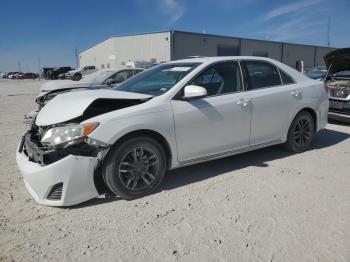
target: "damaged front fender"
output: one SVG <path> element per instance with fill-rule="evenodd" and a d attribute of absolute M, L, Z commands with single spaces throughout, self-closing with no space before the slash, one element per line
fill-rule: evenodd
<path fill-rule="evenodd" d="M 75 92 L 70 92 L 58 95 L 46 104 L 39 112 L 36 119 L 36 125 L 41 126 L 46 126 L 55 125 L 76 119 L 82 121 L 94 116 L 143 103 L 152 98 L 152 96 L 142 94 L 104 89 L 102 90 L 91 90 Z"/>

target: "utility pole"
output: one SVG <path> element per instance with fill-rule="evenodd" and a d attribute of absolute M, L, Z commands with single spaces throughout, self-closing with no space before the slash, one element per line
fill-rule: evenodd
<path fill-rule="evenodd" d="M 18 64 L 18 72 L 21 72 L 21 65 L 19 61 Z"/>
<path fill-rule="evenodd" d="M 39 73 L 38 71 L 39 75 L 39 82 L 41 78 L 41 62 L 39 57 L 36 59 L 38 59 L 38 63 Z"/>
<path fill-rule="evenodd" d="M 76 67 L 79 68 L 79 63 L 78 50 L 76 46 L 75 50 L 76 60 Z"/>
<path fill-rule="evenodd" d="M 330 30 L 331 18 L 332 17 L 328 16 L 328 20 L 327 31 L 327 46 L 330 47 Z"/>

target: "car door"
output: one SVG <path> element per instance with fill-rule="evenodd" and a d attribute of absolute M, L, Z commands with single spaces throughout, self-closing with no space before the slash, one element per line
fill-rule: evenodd
<path fill-rule="evenodd" d="M 292 78 L 282 71 L 283 77 L 281 77 L 279 69 L 276 65 L 266 61 L 260 61 L 246 60 L 241 63 L 244 75 L 247 82 L 247 96 L 249 99 L 252 106 L 252 118 L 250 144 L 252 146 L 281 139 L 282 135 L 288 126 L 292 115 L 297 109 L 302 96 L 301 89 L 298 89 Z"/>
<path fill-rule="evenodd" d="M 215 64 L 206 69 L 191 81 L 188 84 L 196 85 L 204 87 L 207 91 L 207 96 L 203 98 L 199 98 L 188 101 L 181 99 L 182 95 L 181 93 L 172 101 L 178 156 L 178 160 L 181 162 L 227 152 L 236 149 L 249 146 L 249 140 L 251 116 L 251 108 L 249 104 L 244 102 L 244 95 L 240 68 L 238 62 L 232 61 L 228 61 Z"/>

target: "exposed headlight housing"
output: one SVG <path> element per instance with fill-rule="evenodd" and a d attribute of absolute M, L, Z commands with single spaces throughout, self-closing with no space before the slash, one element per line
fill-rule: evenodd
<path fill-rule="evenodd" d="M 90 124 L 75 125 L 71 125 L 56 127 L 49 129 L 44 135 L 41 140 L 41 143 L 44 144 L 56 147 L 65 147 L 83 139 L 88 135 L 97 127 L 99 123 L 88 123 Z"/>

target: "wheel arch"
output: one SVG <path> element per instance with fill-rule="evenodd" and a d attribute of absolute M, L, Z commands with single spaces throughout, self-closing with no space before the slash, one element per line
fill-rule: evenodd
<path fill-rule="evenodd" d="M 167 164 L 166 168 L 169 169 L 172 164 L 173 153 L 172 155 L 171 147 L 169 143 L 163 135 L 156 131 L 148 129 L 139 129 L 137 130 L 131 131 L 125 134 L 116 140 L 111 146 L 112 147 L 117 146 L 127 140 L 135 137 L 146 136 L 151 138 L 158 142 L 162 147 L 165 151 Z M 94 180 L 95 186 L 97 190 L 100 194 L 105 193 L 111 193 L 104 181 L 102 175 L 102 168 L 105 158 L 109 152 L 108 150 L 95 168 L 94 176 Z"/>
<path fill-rule="evenodd" d="M 295 112 L 297 113 L 293 114 L 289 120 L 289 124 L 286 126 L 285 131 L 282 137 L 282 141 L 285 142 L 287 139 L 287 135 L 290 127 L 293 121 L 298 114 L 303 111 L 306 111 L 310 113 L 313 119 L 315 127 L 315 132 L 317 131 L 318 125 L 318 119 L 317 115 L 316 110 L 309 106 L 305 106 L 301 108 Z"/>
<path fill-rule="evenodd" d="M 314 122 L 315 131 L 315 133 L 318 127 L 318 120 L 316 111 L 313 108 L 309 107 L 305 107 L 300 110 L 299 111 L 295 116 L 294 115 L 293 121 L 294 119 L 300 112 L 305 111 L 309 112 L 310 113 L 312 117 Z"/>
<path fill-rule="evenodd" d="M 135 130 L 127 133 L 122 136 L 117 140 L 116 140 L 112 146 L 114 146 L 123 142 L 131 138 L 142 136 L 146 136 L 151 138 L 158 142 L 163 148 L 165 152 L 167 160 L 167 170 L 171 165 L 172 157 L 172 153 L 171 148 L 169 143 L 163 135 L 156 131 L 148 129 L 138 129 L 140 130 Z"/>

